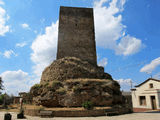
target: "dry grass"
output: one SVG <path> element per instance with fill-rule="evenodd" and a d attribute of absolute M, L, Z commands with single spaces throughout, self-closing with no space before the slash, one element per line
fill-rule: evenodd
<path fill-rule="evenodd" d="M 86 78 L 88 79 L 82 78 L 78 78 L 80 79 L 71 79 L 64 81 L 67 82 L 107 82 L 112 80 L 102 79 L 92 79 Z"/>
<path fill-rule="evenodd" d="M 86 110 L 82 107 L 74 107 L 70 108 L 64 107 L 63 108 L 61 107 L 47 108 L 42 106 L 30 105 L 27 104 L 23 105 L 23 108 L 26 109 L 38 109 L 38 110 L 43 108 L 45 110 L 60 111 L 73 111 Z M 0 109 L 0 111 L 11 112 L 19 112 L 20 108 L 19 105 L 15 104 L 14 105 L 10 105 L 9 108 L 10 109 Z M 109 109 L 111 109 L 111 107 L 94 107 L 94 110 Z"/>
<path fill-rule="evenodd" d="M 69 111 L 74 111 L 85 110 L 87 110 L 82 107 L 77 107 L 75 108 L 46 108 L 46 110 L 60 111 L 64 111 L 62 110 Z M 94 107 L 94 110 L 109 109 L 111 109 L 111 107 Z"/>
<path fill-rule="evenodd" d="M 65 107 L 61 107 L 47 108 L 42 106 L 28 105 L 23 106 L 26 108 L 24 109 L 39 109 L 44 108 L 46 110 L 59 111 L 65 111 L 63 110 L 68 111 L 75 111 L 84 110 L 84 108 L 82 107 L 75 107 L 69 108 Z M 106 109 L 111 109 L 111 107 L 94 107 L 95 110 Z"/>
<path fill-rule="evenodd" d="M 19 105 L 13 104 L 15 105 L 11 104 L 13 105 L 8 105 L 8 109 L 4 109 L 0 109 L 0 111 L 11 112 L 19 112 Z M 2 106 L 0 106 L 0 108 L 2 108 Z"/>
<path fill-rule="evenodd" d="M 0 109 L 0 111 L 9 112 L 19 112 L 19 109 Z"/>

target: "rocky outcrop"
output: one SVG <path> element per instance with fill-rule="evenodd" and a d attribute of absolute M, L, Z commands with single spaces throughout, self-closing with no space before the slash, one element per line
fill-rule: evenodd
<path fill-rule="evenodd" d="M 56 60 L 48 67 L 43 71 L 41 79 L 41 83 L 43 83 L 53 81 L 55 80 L 60 81 L 64 81 L 68 79 L 85 78 L 103 79 L 112 79 L 111 75 L 104 73 L 104 68 L 102 67 L 95 66 L 91 64 L 86 61 L 83 61 L 78 58 L 72 57 L 67 57 L 60 59 Z"/>
<path fill-rule="evenodd" d="M 77 58 L 73 57 L 66 57 L 68 58 L 64 58 L 57 60 L 56 60 L 48 67 L 44 70 L 42 75 L 40 84 L 36 84 L 31 88 L 30 92 L 33 97 L 34 104 L 41 105 L 48 107 L 55 107 L 59 106 L 72 107 L 76 107 L 80 106 L 86 101 L 90 101 L 96 106 L 110 106 L 114 104 L 117 104 L 122 102 L 122 96 L 120 91 L 120 87 L 118 83 L 112 79 L 111 75 L 104 73 L 104 69 L 102 67 L 94 66 L 86 61 L 83 61 Z"/>
<path fill-rule="evenodd" d="M 122 96 L 119 90 L 119 84 L 116 82 L 112 80 L 102 79 L 70 79 L 63 82 L 57 81 L 48 82 L 50 83 L 48 84 L 42 84 L 38 87 L 32 87 L 31 92 L 31 93 L 34 97 L 34 101 L 36 104 L 45 106 L 50 107 L 62 106 L 69 107 L 76 107 L 80 106 L 86 101 L 92 101 L 92 103 L 96 106 L 110 106 L 114 103 L 121 103 L 122 101 Z M 118 96 L 118 100 L 117 98 Z"/>

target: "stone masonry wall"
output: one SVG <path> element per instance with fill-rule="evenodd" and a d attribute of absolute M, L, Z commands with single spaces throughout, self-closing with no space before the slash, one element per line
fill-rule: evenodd
<path fill-rule="evenodd" d="M 92 64 L 95 65 L 97 65 L 96 49 L 95 44 L 94 22 L 93 13 L 93 9 L 91 8 L 86 8 L 60 7 L 59 25 L 58 42 L 57 59 L 60 59 L 66 57 L 76 57 L 81 59 L 82 60 L 87 61 Z"/>

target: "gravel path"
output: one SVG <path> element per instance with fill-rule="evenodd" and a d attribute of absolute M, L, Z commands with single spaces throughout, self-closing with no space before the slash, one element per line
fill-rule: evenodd
<path fill-rule="evenodd" d="M 96 117 L 60 117 L 48 118 L 44 118 L 36 117 L 26 116 L 27 118 L 26 120 L 160 120 L 160 112 L 154 112 L 152 113 L 135 113 L 122 115 L 109 117 L 108 116 Z M 20 119 L 16 119 L 16 113 L 12 112 L 10 112 L 12 115 L 12 120 L 18 120 Z M 0 120 L 3 120 L 4 118 L 4 114 L 7 112 L 0 112 Z M 26 119 L 22 119 L 24 120 Z"/>

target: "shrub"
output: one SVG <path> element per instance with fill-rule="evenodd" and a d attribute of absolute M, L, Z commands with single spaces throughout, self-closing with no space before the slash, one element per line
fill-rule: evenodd
<path fill-rule="evenodd" d="M 6 94 L 1 94 L 0 97 L 0 105 L 4 103 L 4 98 L 5 100 L 5 104 L 8 105 L 12 103 L 13 103 L 14 97 L 13 99 L 13 95 L 9 95 L 5 93 Z"/>
<path fill-rule="evenodd" d="M 0 105 L 3 104 L 4 96 L 4 94 L 0 95 Z"/>
<path fill-rule="evenodd" d="M 39 84 L 35 84 L 35 85 L 31 87 L 34 89 L 38 89 L 42 86 Z"/>
<path fill-rule="evenodd" d="M 52 84 L 52 88 L 56 88 L 62 86 L 62 83 L 59 81 L 53 81 Z"/>
<path fill-rule="evenodd" d="M 87 101 L 83 103 L 82 106 L 83 107 L 88 110 L 94 109 L 92 108 L 94 107 L 92 102 L 91 101 Z"/>

